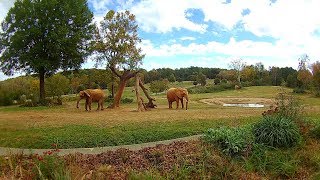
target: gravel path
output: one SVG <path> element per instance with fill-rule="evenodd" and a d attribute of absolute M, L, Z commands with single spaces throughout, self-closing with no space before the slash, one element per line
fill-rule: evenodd
<path fill-rule="evenodd" d="M 133 151 L 142 149 L 148 147 L 154 147 L 159 144 L 162 144 L 167 145 L 173 142 L 180 141 L 187 141 L 200 139 L 201 135 L 196 135 L 187 137 L 168 140 L 153 142 L 138 144 L 127 145 L 113 146 L 105 147 L 85 148 L 64 149 L 59 149 L 58 155 L 63 155 L 76 153 L 89 154 L 99 154 L 103 152 L 110 151 L 115 151 L 115 150 L 123 148 L 128 149 Z M 28 149 L 12 148 L 0 147 L 0 156 L 3 156 L 11 154 L 22 154 L 22 153 L 26 155 L 33 154 L 42 154 L 47 151 L 51 151 L 53 149 Z"/>

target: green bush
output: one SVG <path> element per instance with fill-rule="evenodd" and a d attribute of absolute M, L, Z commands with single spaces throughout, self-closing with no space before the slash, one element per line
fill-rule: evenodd
<path fill-rule="evenodd" d="M 121 98 L 121 103 L 128 104 L 132 103 L 133 101 L 133 99 L 131 98 L 123 98 L 122 100 Z"/>
<path fill-rule="evenodd" d="M 260 144 L 253 144 L 252 150 L 252 154 L 245 159 L 244 160 L 244 166 L 246 170 L 251 171 L 256 171 L 265 173 L 266 172 L 270 172 L 272 177 L 271 179 L 286 178 L 292 178 L 298 170 L 299 161 L 298 161 L 291 151 L 284 151 L 280 149 L 276 149 L 270 148 Z"/>
<path fill-rule="evenodd" d="M 249 126 L 248 127 L 236 128 L 224 127 L 220 127 L 216 129 L 209 129 L 206 133 L 205 131 L 204 136 L 203 138 L 205 142 L 211 143 L 219 147 L 225 154 L 232 155 L 238 155 L 242 153 L 247 150 L 247 148 L 253 141 L 252 134 L 251 134 Z"/>
<path fill-rule="evenodd" d="M 305 89 L 303 88 L 297 87 L 293 89 L 293 92 L 296 93 L 301 94 L 305 93 Z"/>
<path fill-rule="evenodd" d="M 262 120 L 256 123 L 253 127 L 253 133 L 255 140 L 256 143 L 260 143 L 268 146 L 277 147 L 285 147 L 287 148 L 295 146 L 299 141 L 301 137 L 298 126 L 290 119 L 279 116 L 265 116 Z"/>
<path fill-rule="evenodd" d="M 234 84 L 232 83 L 220 83 L 219 85 L 209 86 L 197 86 L 189 88 L 188 87 L 188 92 L 191 94 L 196 94 L 207 93 L 218 92 L 226 90 L 230 90 L 234 89 Z"/>
<path fill-rule="evenodd" d="M 319 139 L 320 139 L 320 124 L 317 124 L 310 132 L 310 133 L 312 136 L 313 137 Z"/>
<path fill-rule="evenodd" d="M 121 103 L 128 104 L 129 104 L 133 102 L 133 99 L 131 98 L 129 98 L 125 97 L 127 98 L 122 98 L 121 101 Z M 109 96 L 105 99 L 105 102 L 110 103 L 111 103 L 115 100 L 114 99 L 111 95 Z"/>

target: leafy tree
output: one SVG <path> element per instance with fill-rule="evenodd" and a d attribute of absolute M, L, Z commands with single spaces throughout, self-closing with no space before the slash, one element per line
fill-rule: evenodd
<path fill-rule="evenodd" d="M 220 84 L 221 80 L 219 78 L 215 78 L 214 81 L 214 85 L 216 85 Z"/>
<path fill-rule="evenodd" d="M 318 97 L 320 94 L 320 62 L 318 61 L 316 61 L 316 62 L 312 64 L 311 69 L 312 67 L 312 72 L 313 84 L 315 88 L 315 92 Z"/>
<path fill-rule="evenodd" d="M 281 84 L 284 79 L 282 78 L 281 69 L 278 67 L 274 67 L 274 66 L 270 68 L 269 71 L 272 84 L 272 85 L 277 86 L 281 85 Z"/>
<path fill-rule="evenodd" d="M 175 82 L 176 80 L 175 76 L 173 75 L 175 74 L 170 74 L 170 76 L 168 78 L 169 82 Z"/>
<path fill-rule="evenodd" d="M 237 79 L 236 71 L 232 70 L 222 70 L 222 72 L 221 70 L 217 76 L 218 77 L 221 79 L 224 79 L 230 81 L 236 81 Z"/>
<path fill-rule="evenodd" d="M 305 89 L 309 88 L 309 86 L 312 80 L 312 75 L 308 68 L 308 65 L 309 59 L 308 55 L 302 55 L 299 59 L 298 73 L 297 77 L 298 81 L 298 86 L 303 89 Z"/>
<path fill-rule="evenodd" d="M 117 12 L 110 10 L 101 22 L 101 27 L 98 32 L 96 44 L 94 49 L 98 52 L 97 61 L 99 63 L 105 62 L 107 66 L 112 72 L 114 75 L 120 79 L 119 86 L 112 105 L 110 106 L 114 108 L 119 107 L 122 94 L 126 85 L 127 81 L 133 77 L 139 72 L 138 69 L 139 65 L 142 64 L 142 60 L 144 56 L 141 49 L 136 46 L 142 41 L 138 36 L 138 26 L 136 21 L 135 16 L 128 11 L 122 12 Z"/>
<path fill-rule="evenodd" d="M 40 85 L 40 98 L 43 102 L 45 95 L 44 79 L 46 74 L 52 74 L 59 69 L 79 68 L 84 59 L 88 53 L 88 46 L 93 30 L 92 19 L 93 15 L 88 8 L 86 0 L 18 0 L 10 10 L 1 25 L 2 31 L 0 35 L 0 66 L 2 71 L 7 75 L 12 75 L 16 71 L 22 70 L 27 73 L 39 73 Z"/>
<path fill-rule="evenodd" d="M 256 79 L 257 75 L 257 73 L 255 68 L 252 64 L 251 66 L 245 66 L 242 71 L 241 73 L 245 82 L 246 81 L 252 82 Z"/>
<path fill-rule="evenodd" d="M 151 92 L 155 93 L 159 93 L 162 92 L 168 88 L 168 81 L 162 80 L 157 80 L 150 83 L 150 88 Z"/>
<path fill-rule="evenodd" d="M 201 86 L 205 86 L 206 84 L 206 77 L 203 73 L 199 73 L 197 76 L 197 81 L 200 85 L 201 83 Z"/>
<path fill-rule="evenodd" d="M 229 66 L 234 70 L 235 70 L 237 79 L 238 82 L 241 83 L 241 72 L 244 67 L 245 67 L 246 63 L 240 58 L 241 59 L 236 59 L 230 62 Z"/>
<path fill-rule="evenodd" d="M 59 73 L 60 74 L 56 74 L 46 79 L 46 91 L 49 96 L 58 97 L 56 98 L 61 99 L 61 96 L 68 93 L 70 89 L 70 85 L 69 87 L 70 82 L 68 78 Z"/>

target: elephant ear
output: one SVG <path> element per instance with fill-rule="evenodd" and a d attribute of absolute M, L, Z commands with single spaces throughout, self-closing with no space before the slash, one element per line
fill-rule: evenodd
<path fill-rule="evenodd" d="M 85 95 L 88 97 L 90 97 L 90 94 L 86 91 L 84 91 Z"/>
<path fill-rule="evenodd" d="M 179 99 L 183 98 L 183 91 L 180 89 L 176 89 L 175 91 L 175 95 L 179 98 L 181 98 Z"/>

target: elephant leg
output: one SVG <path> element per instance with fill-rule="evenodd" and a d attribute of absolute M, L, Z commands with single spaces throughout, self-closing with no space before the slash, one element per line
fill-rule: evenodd
<path fill-rule="evenodd" d="M 88 99 L 86 99 L 85 104 L 85 110 L 88 111 L 88 102 L 89 104 Z"/>
<path fill-rule="evenodd" d="M 183 97 L 182 99 L 181 97 L 180 102 L 181 100 L 182 109 L 184 109 Z"/>
<path fill-rule="evenodd" d="M 101 110 L 104 110 L 104 99 L 102 99 L 101 104 Z"/>
<path fill-rule="evenodd" d="M 179 100 L 176 100 L 176 106 L 177 104 L 176 109 L 178 109 L 179 105 Z"/>
<path fill-rule="evenodd" d="M 98 103 L 98 106 L 97 111 L 100 110 L 100 101 L 96 102 Z"/>

